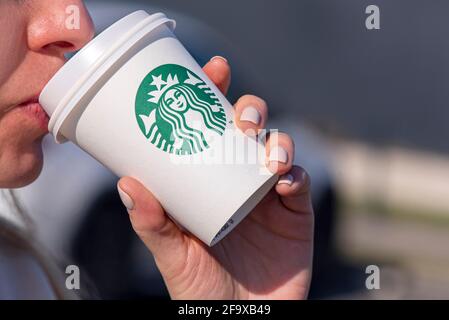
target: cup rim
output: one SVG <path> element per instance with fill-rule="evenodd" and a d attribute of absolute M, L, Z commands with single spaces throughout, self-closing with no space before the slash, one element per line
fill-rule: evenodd
<path fill-rule="evenodd" d="M 164 13 L 155 13 L 151 15 L 141 9 L 132 13 L 122 18 L 114 23 L 94 38 L 59 69 L 55 75 L 49 81 L 40 94 L 39 101 L 44 109 L 50 116 L 48 127 L 53 134 L 57 143 L 65 142 L 66 138 L 61 135 L 59 131 L 65 119 L 77 106 L 81 99 L 116 61 L 127 52 L 130 47 L 156 29 L 160 26 L 165 24 L 173 31 L 176 25 L 175 21 L 166 17 Z M 75 83 L 64 84 L 61 78 L 75 70 L 79 76 Z M 89 60 L 88 54 L 90 54 L 89 50 L 94 50 L 99 49 L 96 59 Z M 117 37 L 114 33 L 118 26 L 124 26 L 125 30 Z M 111 45 L 105 46 L 105 42 L 112 38 L 116 39 Z M 108 63 L 106 70 L 101 70 L 105 68 Z"/>

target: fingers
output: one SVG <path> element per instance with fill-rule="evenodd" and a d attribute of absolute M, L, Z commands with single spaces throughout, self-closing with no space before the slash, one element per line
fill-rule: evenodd
<path fill-rule="evenodd" d="M 269 170 L 273 173 L 281 175 L 289 172 L 292 167 L 293 162 L 294 158 L 294 143 L 290 136 L 284 133 L 278 132 L 273 132 L 268 135 L 266 142 L 266 165 Z"/>
<path fill-rule="evenodd" d="M 259 133 L 265 126 L 268 116 L 268 108 L 266 102 L 262 99 L 256 96 L 250 95 L 244 95 L 235 103 L 235 124 L 241 131 L 248 135 L 254 135 Z M 294 158 L 294 144 L 290 136 L 284 133 L 275 132 L 267 134 L 266 145 L 266 165 L 271 172 L 278 174 L 283 174 L 287 172 L 291 169 Z"/>
<path fill-rule="evenodd" d="M 276 191 L 280 196 L 280 198 L 285 207 L 293 211 L 300 213 L 306 213 L 313 212 L 311 200 L 310 187 L 310 177 L 304 169 L 296 165 L 288 172 L 280 177 L 276 186 L 275 187 Z"/>
<path fill-rule="evenodd" d="M 206 74 L 211 80 L 219 89 L 225 96 L 227 92 L 230 85 L 231 77 L 231 70 L 229 64 L 225 58 L 219 56 L 215 56 L 202 68 Z"/>
<path fill-rule="evenodd" d="M 171 219 L 170 220 L 157 200 L 150 191 L 147 190 L 141 183 L 134 179 L 129 177 L 125 177 L 120 179 L 117 185 L 120 196 L 128 211 L 133 228 L 137 234 L 154 255 L 158 263 L 158 266 L 162 269 L 166 266 L 176 263 L 176 259 L 182 257 L 182 251 L 184 248 L 184 236 L 182 232 Z"/>
<path fill-rule="evenodd" d="M 266 102 L 262 99 L 256 96 L 252 95 L 245 95 L 238 100 L 235 105 L 235 118 L 234 120 L 237 127 L 243 132 L 249 135 L 255 135 L 260 130 L 264 128 L 268 117 L 268 110 Z"/>

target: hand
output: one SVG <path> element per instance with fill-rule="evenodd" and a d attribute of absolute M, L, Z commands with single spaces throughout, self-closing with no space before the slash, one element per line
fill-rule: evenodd
<path fill-rule="evenodd" d="M 277 142 L 280 150 L 277 157 L 270 156 L 270 151 L 274 149 L 269 140 L 266 142 L 268 169 L 281 175 L 278 183 L 240 224 L 218 244 L 210 248 L 195 237 L 183 231 L 167 217 L 163 209 L 152 193 L 136 180 L 125 176 L 118 182 L 119 192 L 127 207 L 132 225 L 138 235 L 152 253 L 172 298 L 177 299 L 302 299 L 307 297 L 311 277 L 313 242 L 313 212 L 309 187 L 310 180 L 304 169 L 293 165 L 294 145 L 290 137 L 283 133 L 278 133 Z M 263 100 L 254 96 L 246 95 L 239 99 L 235 106 L 235 123 L 244 132 L 248 129 L 263 129 L 267 119 L 267 106 Z M 212 60 L 204 66 L 204 71 L 224 94 L 230 85 L 230 67 L 226 61 L 218 57 Z M 258 113 L 248 113 L 241 119 L 242 112 L 249 106 L 254 107 Z M 274 139 L 271 134 L 268 139 Z"/>

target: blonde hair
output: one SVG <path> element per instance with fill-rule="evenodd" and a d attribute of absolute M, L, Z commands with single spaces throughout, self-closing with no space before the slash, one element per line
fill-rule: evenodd
<path fill-rule="evenodd" d="M 63 287 L 64 281 L 63 275 L 60 269 L 55 262 L 50 256 L 36 240 L 35 233 L 35 227 L 31 219 L 26 213 L 15 194 L 12 190 L 1 190 L 1 198 L 5 201 L 8 208 L 11 212 L 21 223 L 15 223 L 1 216 L 0 217 L 0 241 L 4 241 L 18 249 L 25 251 L 33 256 L 39 264 L 44 272 L 52 288 L 57 299 L 77 299 L 77 296 Z"/>

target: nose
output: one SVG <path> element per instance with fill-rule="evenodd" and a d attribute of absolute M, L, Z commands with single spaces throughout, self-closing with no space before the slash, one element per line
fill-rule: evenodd
<path fill-rule="evenodd" d="M 87 42 L 91 40 L 94 34 L 94 29 L 92 20 L 87 10 L 82 1 L 68 1 L 64 0 L 52 1 L 41 1 L 41 5 L 45 3 L 44 8 L 34 13 L 30 13 L 31 16 L 27 28 L 27 41 L 29 49 L 33 51 L 46 53 L 63 57 L 65 53 L 76 51 L 83 47 Z"/>

